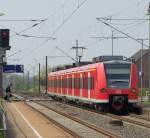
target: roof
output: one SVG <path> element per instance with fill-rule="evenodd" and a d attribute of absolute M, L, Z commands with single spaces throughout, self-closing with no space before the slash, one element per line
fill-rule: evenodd
<path fill-rule="evenodd" d="M 112 63 L 116 64 L 117 63 L 122 64 L 126 64 L 131 63 L 131 62 L 120 60 L 113 60 L 111 61 L 100 62 L 96 63 L 90 64 L 83 66 L 76 67 L 68 69 L 66 69 L 54 72 L 50 72 L 49 75 L 54 76 L 58 75 L 59 74 L 60 75 L 61 73 L 61 75 L 73 73 L 74 71 L 74 73 L 79 72 L 87 71 L 92 70 L 92 71 L 96 69 L 100 64 L 114 64 Z"/>
<path fill-rule="evenodd" d="M 142 49 L 140 49 L 140 50 L 135 53 L 135 54 L 130 57 L 132 58 L 136 59 L 134 60 L 136 61 L 140 59 L 141 57 L 141 51 Z M 143 56 L 149 53 L 147 52 L 150 52 L 150 49 L 143 49 L 143 55 Z"/>
<path fill-rule="evenodd" d="M 100 63 L 93 63 L 95 64 L 91 64 L 83 66 L 76 67 L 68 69 L 58 71 L 54 72 L 50 72 L 49 74 L 53 76 L 54 74 L 54 76 L 58 74 L 64 74 L 68 73 L 77 72 L 77 71 L 81 72 L 85 70 L 94 69 L 95 67 L 95 70 Z"/>

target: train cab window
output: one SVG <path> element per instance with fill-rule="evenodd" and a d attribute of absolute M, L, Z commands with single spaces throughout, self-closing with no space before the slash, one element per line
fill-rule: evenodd
<path fill-rule="evenodd" d="M 105 66 L 105 70 L 107 82 L 108 87 L 113 88 L 128 88 L 130 84 L 130 79 L 131 65 L 130 63 L 122 64 L 124 63 L 120 64 L 114 63 L 109 64 L 111 63 L 103 65 Z"/>

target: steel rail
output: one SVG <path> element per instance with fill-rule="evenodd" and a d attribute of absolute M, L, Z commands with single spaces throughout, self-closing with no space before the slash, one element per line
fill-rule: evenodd
<path fill-rule="evenodd" d="M 102 134 L 111 138 L 120 138 L 120 137 L 107 130 L 104 129 L 96 126 L 93 124 L 89 124 L 89 123 L 82 120 L 78 118 L 74 117 L 73 117 L 70 115 L 63 112 L 61 112 L 52 108 L 49 107 L 41 103 L 35 102 L 36 103 L 49 109 L 50 110 L 54 111 L 55 112 L 68 118 L 81 124 L 85 126 L 98 132 Z"/>
<path fill-rule="evenodd" d="M 147 124 L 141 121 L 133 120 L 133 115 L 131 119 L 125 117 L 112 114 L 108 113 L 104 113 L 104 112 L 97 111 L 90 109 L 84 109 L 80 107 L 68 104 L 70 105 L 68 106 L 71 106 L 85 110 L 91 112 L 98 114 L 104 115 L 115 119 L 119 120 L 123 122 L 127 122 L 135 125 L 142 126 L 148 128 L 150 128 L 150 124 Z M 65 116 L 66 115 L 68 114 L 62 113 L 60 112 L 50 108 L 51 107 L 46 107 L 49 108 L 50 110 L 54 110 L 54 111 L 59 113 L 57 114 L 61 114 Z M 36 100 L 29 99 L 30 102 L 31 101 L 33 101 L 37 103 L 36 101 L 41 101 L 43 100 L 38 100 L 34 99 Z M 95 126 L 95 130 L 96 130 L 100 129 L 97 127 L 97 129 L 95 125 L 94 128 Z M 71 120 L 75 119 L 71 116 L 69 117 L 73 119 Z M 105 135 L 105 131 L 104 129 L 104 133 Z M 25 100 L 26 101 L 28 101 L 29 100 Z M 41 105 L 44 106 L 44 104 Z M 81 121 L 79 120 L 78 120 L 79 122 Z M 143 118 L 138 118 L 141 119 Z M 93 129 L 92 126 L 91 128 Z M 83 124 L 84 126 L 84 123 Z"/>
<path fill-rule="evenodd" d="M 68 129 L 56 121 L 47 116 L 43 113 L 36 109 L 30 106 L 26 103 L 27 107 L 28 106 L 42 115 L 46 118 L 51 122 L 55 124 L 57 126 L 64 130 L 66 132 L 73 136 L 75 138 L 81 138 L 79 135 Z M 35 103 L 36 103 L 36 102 L 35 101 Z"/>

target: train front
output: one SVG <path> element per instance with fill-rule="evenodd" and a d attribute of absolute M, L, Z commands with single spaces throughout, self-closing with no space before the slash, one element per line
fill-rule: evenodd
<path fill-rule="evenodd" d="M 106 77 L 107 89 L 109 100 L 109 105 L 113 110 L 121 112 L 123 111 L 127 111 L 129 109 L 133 110 L 132 109 L 138 101 L 138 92 L 139 94 L 138 85 L 138 76 L 137 69 L 135 64 L 131 62 L 123 61 L 119 60 L 121 61 L 108 61 L 104 62 L 105 73 Z"/>

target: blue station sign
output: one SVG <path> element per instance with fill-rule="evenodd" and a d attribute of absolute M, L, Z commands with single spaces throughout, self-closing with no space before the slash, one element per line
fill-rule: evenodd
<path fill-rule="evenodd" d="M 4 65 L 3 68 L 3 73 L 23 73 L 24 71 L 24 65 Z"/>

